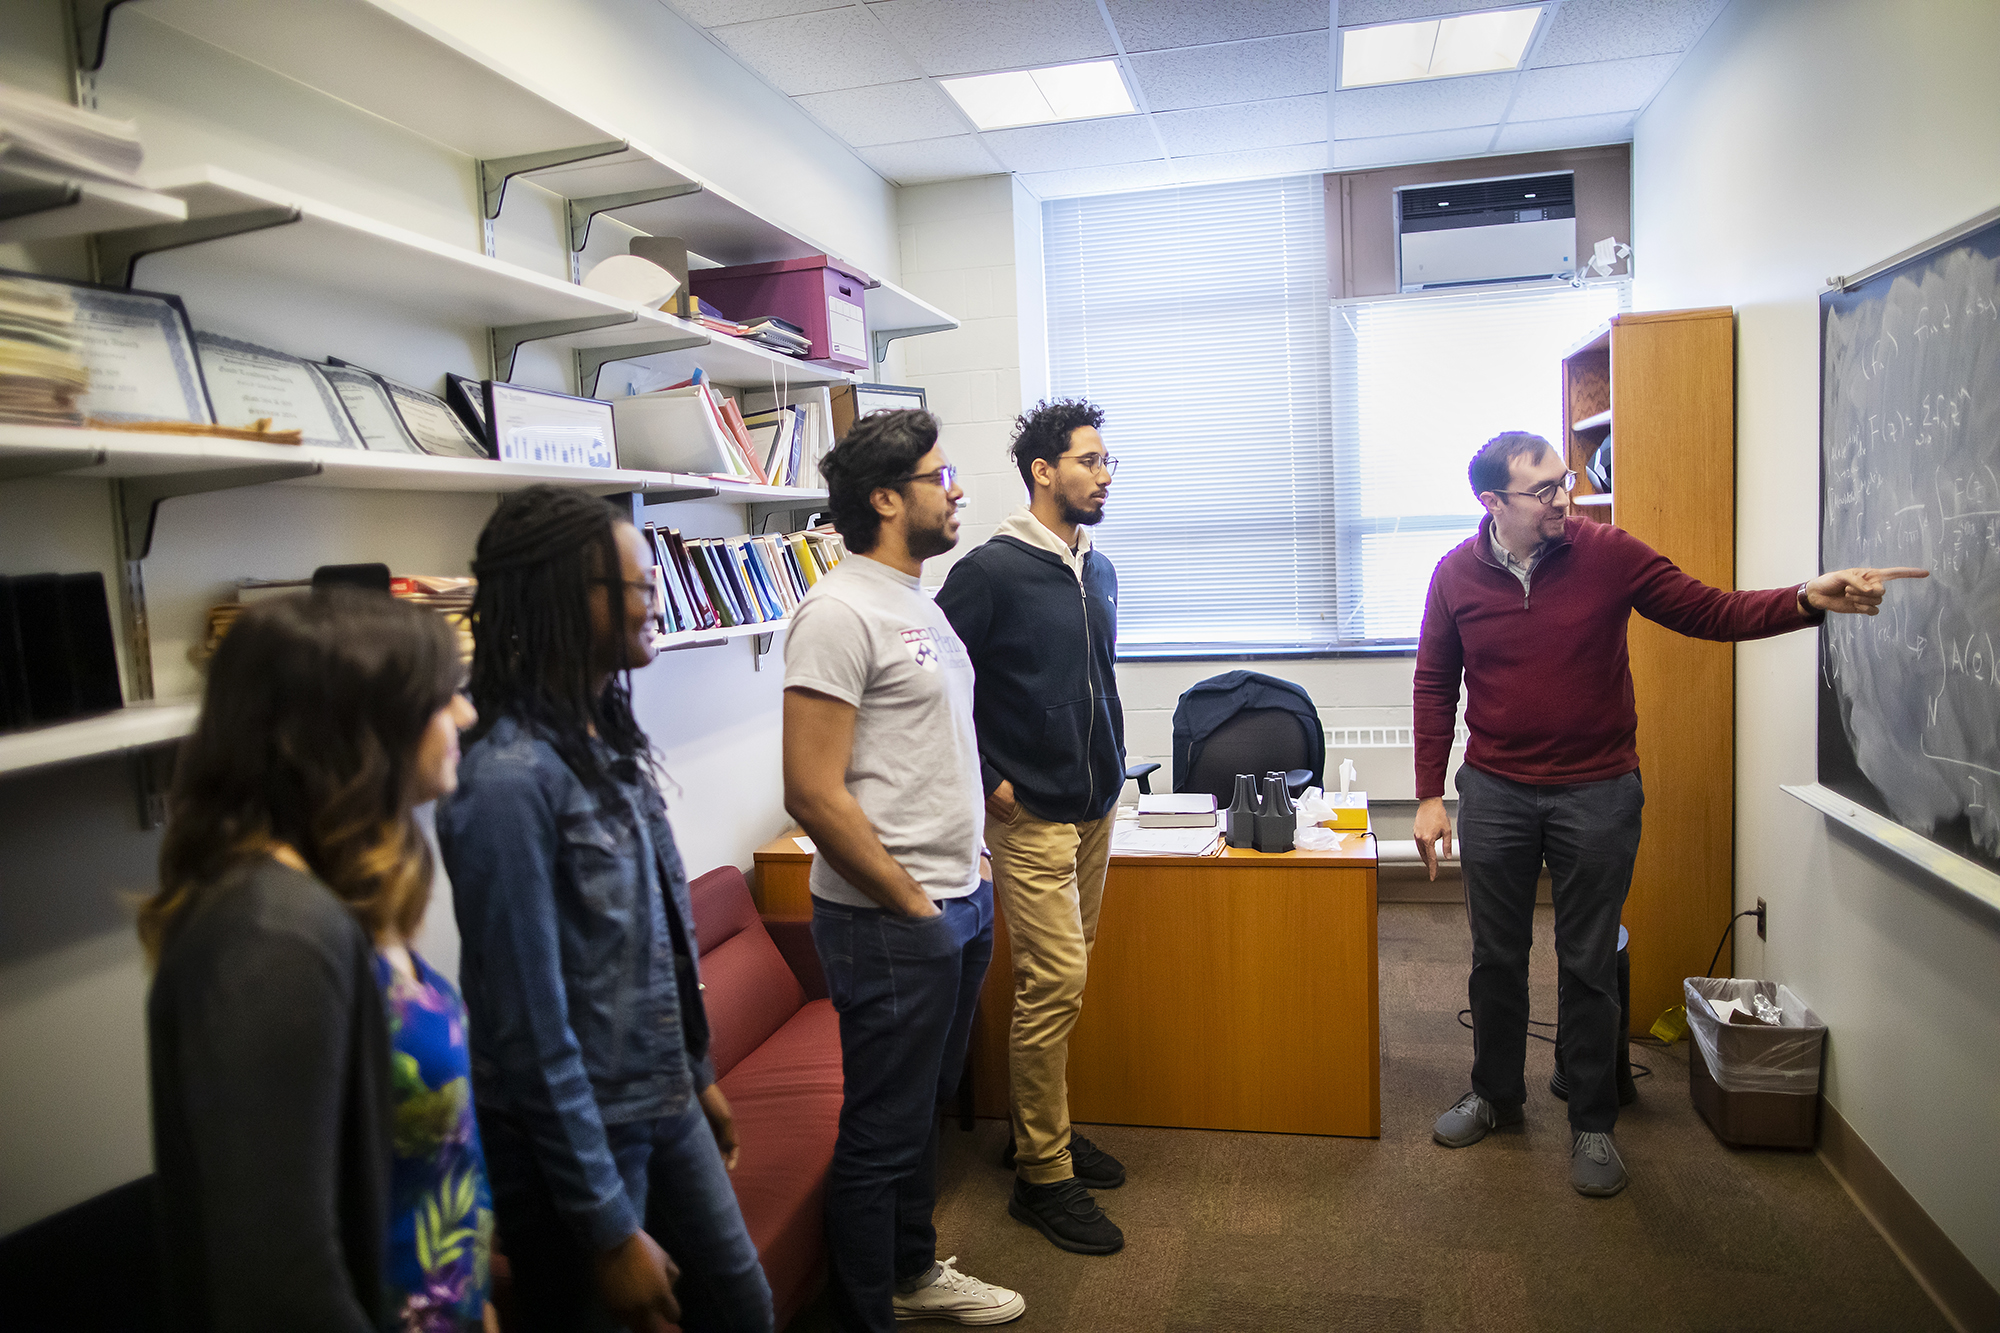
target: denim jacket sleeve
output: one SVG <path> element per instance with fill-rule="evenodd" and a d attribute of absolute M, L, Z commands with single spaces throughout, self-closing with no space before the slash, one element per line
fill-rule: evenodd
<path fill-rule="evenodd" d="M 494 764 L 482 772 L 476 815 L 464 806 L 440 805 L 440 827 L 461 935 L 481 959 L 482 1022 L 505 1081 L 507 1102 L 527 1131 L 556 1206 L 583 1246 L 596 1253 L 623 1242 L 642 1225 L 613 1158 L 578 1041 L 569 1024 L 553 875 L 560 848 L 556 813 L 542 775 L 528 764 Z"/>

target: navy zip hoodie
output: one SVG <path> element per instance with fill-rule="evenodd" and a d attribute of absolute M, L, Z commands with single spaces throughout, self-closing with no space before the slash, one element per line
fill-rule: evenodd
<path fill-rule="evenodd" d="M 1124 782 L 1123 718 L 1114 675 L 1117 579 L 1111 562 L 1084 541 L 1080 559 L 1059 553 L 1060 541 L 1023 508 L 993 538 L 966 554 L 951 570 L 936 599 L 970 654 L 976 670 L 974 713 L 985 792 L 992 793 L 1003 779 L 1012 783 L 1017 801 L 1032 815 L 1051 822 L 1082 822 L 1103 818 L 1116 803 Z"/>

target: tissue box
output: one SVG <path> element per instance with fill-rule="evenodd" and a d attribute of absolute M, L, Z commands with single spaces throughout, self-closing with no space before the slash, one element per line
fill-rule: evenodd
<path fill-rule="evenodd" d="M 1332 817 L 1321 821 L 1321 826 L 1329 829 L 1362 831 L 1369 828 L 1368 800 L 1366 792 L 1327 792 L 1323 798 L 1333 811 Z"/>

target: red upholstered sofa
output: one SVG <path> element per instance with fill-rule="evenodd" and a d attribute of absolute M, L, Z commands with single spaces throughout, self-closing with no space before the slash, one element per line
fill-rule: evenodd
<path fill-rule="evenodd" d="M 723 866 L 692 881 L 691 889 L 714 1068 L 736 1118 L 742 1154 L 731 1181 L 771 1287 L 779 1330 L 816 1296 L 825 1278 L 824 1187 L 834 1148 L 842 1099 L 842 1063 L 837 1024 L 807 919 L 760 919 L 741 871 Z M 505 1328 L 515 1328 L 506 1258 L 494 1256 L 494 1298 Z"/>
<path fill-rule="evenodd" d="M 713 1060 L 719 1084 L 735 1110 L 742 1155 L 731 1180 L 772 1289 L 779 1330 L 814 1298 L 825 1277 L 824 1187 L 834 1147 L 842 1098 L 842 1066 L 837 1021 L 806 920 L 760 920 L 741 871 L 725 866 L 694 879 L 691 887 Z"/>

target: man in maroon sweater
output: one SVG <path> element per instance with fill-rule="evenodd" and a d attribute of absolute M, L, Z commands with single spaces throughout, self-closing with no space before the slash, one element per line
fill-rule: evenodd
<path fill-rule="evenodd" d="M 1513 431 L 1489 441 L 1472 459 L 1468 479 L 1488 513 L 1477 534 L 1442 558 L 1430 583 L 1414 674 L 1417 845 L 1434 880 L 1439 852 L 1450 855 L 1453 828 L 1442 798 L 1463 674 L 1470 741 L 1458 778 L 1461 863 L 1474 951 L 1469 987 L 1475 1047 L 1470 1091 L 1436 1121 L 1434 1140 L 1461 1148 L 1523 1118 L 1528 962 L 1536 879 L 1545 860 L 1551 872 L 1559 969 L 1559 1055 L 1568 1087 L 1572 1185 L 1586 1196 L 1616 1195 L 1628 1181 L 1611 1136 L 1617 1115 L 1614 1056 L 1617 1047 L 1616 936 L 1640 837 L 1642 793 L 1625 626 L 1632 611 L 1684 635 L 1724 642 L 1767 637 L 1820 623 L 1825 612 L 1876 614 L 1887 579 L 1925 576 L 1914 569 L 1848 569 L 1777 590 L 1724 592 L 1690 578 L 1665 557 L 1619 528 L 1565 515 L 1573 476 L 1545 439 Z"/>

